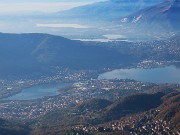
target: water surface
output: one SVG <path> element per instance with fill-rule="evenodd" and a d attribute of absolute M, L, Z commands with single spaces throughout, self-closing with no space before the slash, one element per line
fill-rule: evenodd
<path fill-rule="evenodd" d="M 175 67 L 176 66 L 170 66 L 161 68 L 147 69 L 134 69 L 136 68 L 130 69 L 118 69 L 108 72 L 104 73 L 99 75 L 98 79 L 132 79 L 144 82 L 161 83 L 180 83 L 180 69 Z"/>
<path fill-rule="evenodd" d="M 61 88 L 65 87 L 66 86 L 71 85 L 67 83 L 52 83 L 50 84 L 43 84 L 35 86 L 31 86 L 33 87 L 23 89 L 21 92 L 8 98 L 5 99 L 8 100 L 30 100 L 42 98 L 48 96 L 54 96 L 59 94 L 58 90 Z"/>

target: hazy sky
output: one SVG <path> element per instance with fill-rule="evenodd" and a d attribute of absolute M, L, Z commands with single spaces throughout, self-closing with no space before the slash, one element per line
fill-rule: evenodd
<path fill-rule="evenodd" d="M 95 2 L 104 1 L 106 0 L 0 0 L 0 12 L 1 14 L 6 13 L 26 12 L 55 12 L 72 8 L 78 6 L 94 3 Z"/>

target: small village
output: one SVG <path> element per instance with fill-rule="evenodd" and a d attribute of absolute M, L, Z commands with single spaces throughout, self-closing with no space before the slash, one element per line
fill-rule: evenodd
<path fill-rule="evenodd" d="M 177 131 L 172 131 L 171 128 L 172 124 L 171 121 L 167 121 L 160 119 L 155 118 L 158 113 L 161 110 L 154 109 L 142 114 L 122 118 L 119 120 L 113 121 L 102 125 L 94 126 L 88 125 L 86 126 L 84 125 L 73 127 L 72 130 L 78 133 L 78 132 L 82 132 L 87 134 L 91 134 L 99 132 L 104 132 L 104 133 L 121 131 L 124 132 L 128 132 L 133 135 L 143 135 L 147 134 L 156 135 L 179 135 L 180 133 Z"/>

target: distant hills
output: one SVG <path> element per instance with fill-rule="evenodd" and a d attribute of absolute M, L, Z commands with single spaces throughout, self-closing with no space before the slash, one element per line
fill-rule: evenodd
<path fill-rule="evenodd" d="M 130 62 L 134 62 L 130 55 L 119 53 L 116 49 L 106 46 L 87 44 L 83 42 L 70 40 L 62 37 L 45 34 L 8 34 L 0 33 L 0 71 L 1 77 L 11 75 L 17 76 L 22 75 L 32 75 L 32 73 L 43 74 L 47 73 L 51 73 L 51 69 L 56 66 L 75 69 L 88 69 L 104 67 L 116 65 L 120 64 L 125 65 Z"/>
<path fill-rule="evenodd" d="M 167 40 L 162 41 L 150 42 L 144 42 L 139 47 L 139 43 L 125 42 L 110 42 L 106 43 L 86 42 L 71 40 L 62 37 L 45 34 L 10 34 L 0 33 L 0 72 L 2 79 L 3 77 L 24 76 L 38 76 L 48 74 L 52 74 L 55 67 L 69 68 L 75 70 L 82 70 L 96 69 L 96 70 L 104 68 L 116 68 L 132 66 L 132 65 L 144 60 L 147 59 L 159 61 L 164 61 L 179 60 L 179 55 L 177 52 L 179 48 L 179 36 L 174 36 Z M 162 47 L 162 49 L 156 49 L 155 43 Z M 173 44 L 170 43 L 173 42 Z"/>
<path fill-rule="evenodd" d="M 180 29 L 179 23 L 180 21 L 180 1 L 178 0 L 122 0 L 108 0 L 110 1 L 100 2 L 89 5 L 77 7 L 66 11 L 56 13 L 56 17 L 62 18 L 66 20 L 66 19 L 73 23 L 83 24 L 84 25 L 89 26 L 93 28 L 100 33 L 97 34 L 101 36 L 101 33 L 111 34 L 122 35 L 130 39 L 134 37 L 135 38 L 143 39 L 148 37 L 151 39 L 155 39 L 163 37 L 167 38 L 167 37 L 171 36 L 175 33 L 179 33 Z"/>
<path fill-rule="evenodd" d="M 156 39 L 159 37 L 167 37 L 171 36 L 175 33 L 179 32 L 179 1 L 169 0 L 106 0 L 108 1 L 99 2 L 92 4 L 77 7 L 69 10 L 63 11 L 59 8 L 59 12 L 52 13 L 46 14 L 47 13 L 42 13 L 18 16 L 1 16 L 6 27 L 3 27 L 2 30 L 9 32 L 9 31 L 14 32 L 36 32 L 49 33 L 57 35 L 62 35 L 68 38 L 75 39 L 105 39 L 108 37 L 105 35 L 116 35 L 118 37 L 123 37 L 123 39 L 132 39 L 139 38 L 135 40 L 144 39 L 147 37 L 152 37 L 149 39 Z M 17 30 L 16 27 L 10 30 L 11 26 L 18 25 L 18 20 L 25 20 L 26 24 L 22 22 L 23 26 L 22 24 Z M 75 25 L 74 24 L 83 26 L 81 28 L 75 27 L 71 27 L 69 24 Z M 10 19 L 14 24 L 8 24 Z M 29 20 L 33 20 L 31 24 Z M 28 25 L 30 27 L 25 27 Z"/>
<path fill-rule="evenodd" d="M 180 30 L 180 25 L 179 27 L 180 19 L 180 1 L 178 0 L 171 0 L 160 3 L 154 6 L 149 7 L 141 10 L 128 16 L 121 19 L 121 22 L 128 23 L 131 25 L 136 25 L 137 29 L 144 29 L 150 31 L 160 31 L 158 32 L 167 31 L 174 31 L 179 32 Z"/>
<path fill-rule="evenodd" d="M 125 16 L 137 11 L 146 7 L 154 5 L 159 3 L 163 1 L 161 0 L 155 0 L 157 1 L 151 0 L 143 0 L 145 1 L 139 0 L 110 0 L 108 1 L 95 3 L 95 4 L 88 5 L 74 8 L 73 9 L 58 13 L 61 18 L 62 16 L 66 18 L 68 17 L 70 18 L 68 19 L 73 18 L 76 20 L 81 20 L 98 21 L 102 21 L 106 20 L 113 21 L 113 19 L 116 19 L 120 17 Z"/>
<path fill-rule="evenodd" d="M 118 37 L 123 37 L 123 39 L 134 39 L 138 37 L 139 38 L 135 40 L 142 39 L 149 37 L 153 37 L 150 39 L 156 39 L 159 37 L 167 37 L 172 36 L 175 32 L 179 32 L 179 1 L 169 0 L 106 0 L 108 1 L 99 2 L 92 4 L 77 7 L 69 10 L 64 11 L 60 10 L 54 13 L 24 13 L 21 15 L 1 15 L 2 21 L 3 19 L 2 31 L 7 32 L 35 32 L 48 33 L 58 35 L 62 35 L 68 38 L 75 39 L 105 39 L 108 37 L 105 35 L 116 35 Z M 15 26 L 19 24 L 19 21 L 21 21 L 21 26 L 17 29 Z M 78 25 L 83 25 L 80 27 L 72 27 Z M 8 22 L 13 22 L 12 24 Z"/>

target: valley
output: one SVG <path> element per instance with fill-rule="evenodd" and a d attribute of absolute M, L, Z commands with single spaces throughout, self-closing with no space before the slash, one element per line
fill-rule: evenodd
<path fill-rule="evenodd" d="M 75 83 L 70 86 L 59 89 L 59 94 L 56 96 L 50 96 L 34 100 L 1 100 L 0 105 L 1 110 L 0 113 L 0 117 L 12 121 L 17 121 L 20 123 L 25 123 L 25 128 L 28 128 L 29 132 L 32 132 L 32 134 L 36 134 L 38 128 L 42 134 L 47 134 L 48 130 L 52 131 L 52 135 L 57 129 L 60 134 L 63 132 L 69 132 L 71 128 L 75 127 L 75 132 L 84 131 L 87 135 L 90 132 L 102 132 L 98 128 L 103 126 L 95 126 L 98 124 L 102 124 L 112 120 L 116 120 L 124 116 L 128 116 L 129 119 L 128 114 L 137 114 L 137 112 L 143 112 L 161 104 L 161 99 L 160 101 L 159 96 L 165 95 L 174 92 L 179 92 L 180 87 L 179 84 L 165 84 L 159 85 L 151 83 L 145 83 L 132 80 L 89 80 L 81 82 Z M 152 97 L 147 97 L 154 94 L 162 93 L 158 96 Z M 52 128 L 50 122 L 52 122 L 55 124 Z M 131 97 L 135 97 L 139 100 L 136 101 Z M 141 103 L 144 109 L 140 110 Z M 106 111 L 102 108 L 107 106 Z M 108 130 L 105 132 L 109 132 L 112 130 Z M 127 110 L 126 107 L 131 107 Z M 113 127 L 106 127 L 108 129 Z M 95 130 L 88 130 L 89 128 Z M 41 131 L 45 126 L 46 128 Z M 144 99 L 144 102 L 140 102 Z M 119 110 L 120 107 L 123 110 Z M 153 101 L 154 103 L 155 106 L 153 106 Z M 137 110 L 133 107 L 138 108 Z M 107 105 L 102 105 L 107 103 Z M 123 111 L 119 113 L 118 111 Z M 81 126 L 83 128 L 81 131 Z M 120 104 L 120 106 L 116 105 Z M 137 117 L 141 117 L 141 115 Z M 57 123 L 57 127 L 55 126 Z"/>
<path fill-rule="evenodd" d="M 180 0 L 95 0 L 91 1 L 75 0 L 46 0 L 42 1 L 38 0 L 25 1 L 21 0 L 10 0 L 6 1 L 2 0 L 0 3 L 0 135 L 180 135 L 180 129 L 180 29 L 179 25 L 180 21 Z"/>

